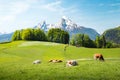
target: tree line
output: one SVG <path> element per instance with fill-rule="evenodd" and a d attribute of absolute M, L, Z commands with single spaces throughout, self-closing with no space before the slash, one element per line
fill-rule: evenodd
<path fill-rule="evenodd" d="M 104 35 L 98 36 L 97 35 L 95 40 L 91 40 L 88 35 L 84 34 L 75 34 L 75 36 L 74 34 L 70 40 L 70 44 L 78 47 L 82 47 L 95 48 L 111 48 L 120 47 L 120 45 L 110 42 L 106 41 L 106 39 Z"/>
<path fill-rule="evenodd" d="M 29 29 L 16 30 L 13 35 L 12 37 L 12 41 L 22 40 L 26 40 L 39 41 L 47 41 L 61 43 L 68 44 L 69 42 L 69 33 L 66 31 L 62 30 L 58 28 L 54 29 L 51 29 L 47 32 L 49 33 L 46 33 L 40 29 L 33 29 L 27 28 Z"/>
<path fill-rule="evenodd" d="M 53 28 L 51 29 L 46 33 L 40 29 L 35 29 L 27 28 L 29 29 L 16 30 L 14 33 L 12 37 L 12 41 L 23 40 L 39 41 L 46 41 L 59 43 L 68 44 L 79 47 L 83 47 L 94 48 L 107 48 L 116 47 L 120 47 L 120 45 L 115 44 L 110 42 L 107 42 L 104 35 L 98 36 L 97 36 L 95 40 L 91 40 L 89 36 L 85 34 L 77 34 L 73 35 L 70 39 L 69 33 L 68 32 L 58 28 Z"/>

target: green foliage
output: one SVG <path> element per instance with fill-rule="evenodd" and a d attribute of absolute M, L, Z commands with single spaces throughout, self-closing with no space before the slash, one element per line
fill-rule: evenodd
<path fill-rule="evenodd" d="M 21 31 L 20 30 L 16 30 L 13 35 L 12 37 L 12 41 L 21 40 L 22 39 L 21 36 Z"/>
<path fill-rule="evenodd" d="M 22 40 L 32 40 L 32 35 L 33 37 L 32 30 L 33 29 L 24 29 L 22 32 Z"/>
<path fill-rule="evenodd" d="M 62 43 L 66 44 L 69 43 L 69 35 L 67 31 L 62 30 L 58 28 L 53 29 L 55 28 L 51 29 L 48 31 L 48 37 L 47 35 L 48 41 L 53 42 Z"/>
<path fill-rule="evenodd" d="M 75 34 L 77 35 L 73 35 L 71 39 L 70 44 L 78 46 L 83 46 L 84 45 L 83 41 L 84 43 L 83 36 L 84 38 L 84 34 Z"/>
<path fill-rule="evenodd" d="M 45 32 L 39 29 L 33 29 L 27 28 L 29 29 L 22 29 L 21 31 L 19 30 L 15 31 L 14 35 L 13 33 L 12 41 L 21 40 L 26 40 L 41 41 L 47 41 L 47 39 L 52 42 L 62 43 L 66 44 L 69 43 L 69 33 L 63 30 L 59 29 L 50 29 L 48 32 L 48 36 L 45 35 L 47 34 L 43 33 Z"/>
<path fill-rule="evenodd" d="M 96 45 L 97 48 L 101 48 L 102 46 L 102 42 L 100 38 L 100 36 L 97 36 L 95 41 Z"/>
<path fill-rule="evenodd" d="M 94 43 L 93 42 L 89 37 L 89 36 L 84 34 L 84 38 L 83 39 L 84 43 L 84 47 L 94 47 Z"/>
<path fill-rule="evenodd" d="M 45 34 L 42 30 L 38 29 L 33 29 L 27 28 L 29 29 L 23 29 L 20 31 L 21 30 L 16 30 L 13 35 L 12 40 L 12 41 L 21 40 L 29 40 L 42 41 L 46 41 L 47 39 L 46 35 Z"/>
<path fill-rule="evenodd" d="M 42 30 L 38 29 L 33 29 L 33 40 L 40 41 L 46 41 L 47 39 L 45 34 Z"/>
<path fill-rule="evenodd" d="M 73 45 L 77 46 L 80 47 L 78 46 L 85 47 L 95 47 L 95 46 L 94 42 L 90 39 L 88 35 L 84 34 L 75 34 L 77 35 L 73 35 L 70 41 L 70 44 Z"/>
<path fill-rule="evenodd" d="M 112 48 L 113 46 L 114 45 L 110 42 L 107 42 L 106 44 L 106 48 Z"/>
<path fill-rule="evenodd" d="M 100 36 L 97 36 L 95 41 L 96 43 L 96 47 L 99 48 L 106 48 L 106 43 L 107 45 L 106 40 L 104 35 Z"/>
<path fill-rule="evenodd" d="M 101 38 L 102 44 L 102 48 L 105 48 L 106 46 L 106 40 L 104 35 L 102 35 Z"/>

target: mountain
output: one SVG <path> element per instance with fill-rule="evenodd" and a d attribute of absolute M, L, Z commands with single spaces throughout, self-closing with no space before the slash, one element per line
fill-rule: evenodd
<path fill-rule="evenodd" d="M 105 35 L 106 40 L 112 42 L 119 44 L 120 44 L 120 26 L 115 28 L 107 30 L 102 34 Z"/>
<path fill-rule="evenodd" d="M 71 36 L 78 33 L 85 34 L 89 35 L 91 39 L 95 40 L 96 36 L 99 36 L 99 32 L 98 34 L 94 29 L 85 27 L 84 26 L 80 26 L 75 23 L 70 19 L 64 16 L 62 17 L 60 22 L 56 24 L 47 24 L 46 21 L 42 21 L 44 22 L 38 24 L 35 28 L 39 28 L 45 31 L 46 33 L 49 29 L 54 28 L 60 28 L 69 32 L 70 36 Z"/>
<path fill-rule="evenodd" d="M 4 34 L 0 35 L 0 42 L 6 42 L 11 41 L 11 38 L 13 33 L 8 33 L 10 34 Z"/>
<path fill-rule="evenodd" d="M 0 35 L 6 34 L 1 32 L 0 31 Z"/>

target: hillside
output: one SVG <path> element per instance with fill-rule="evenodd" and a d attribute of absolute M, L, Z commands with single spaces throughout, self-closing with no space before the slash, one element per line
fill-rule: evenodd
<path fill-rule="evenodd" d="M 71 46 L 67 47 L 67 49 L 65 53 L 64 51 L 64 47 L 67 45 L 63 44 L 55 43 L 48 42 L 32 41 L 17 41 L 13 42 L 4 44 L 0 44 L 0 48 L 2 53 L 6 53 L 8 55 L 16 55 L 20 57 L 25 57 L 25 56 L 30 58 L 30 56 L 32 60 L 39 58 L 44 60 L 48 60 L 52 58 L 71 59 L 86 58 L 93 58 L 93 54 L 96 53 L 103 53 L 106 58 L 110 57 L 114 52 L 114 56 L 111 57 L 113 57 L 117 57 L 119 55 L 120 55 L 120 54 L 118 54 L 117 54 L 116 50 L 120 51 L 119 48 L 113 49 L 99 49 L 83 48 L 85 47 L 78 48 L 74 46 Z M 112 51 L 113 50 L 114 50 L 116 51 Z"/>
<path fill-rule="evenodd" d="M 62 44 L 46 42 L 32 41 L 15 41 L 17 42 L 13 42 L 4 44 L 0 44 L 0 80 L 43 80 L 80 80 L 78 79 L 87 80 L 118 80 L 120 79 L 119 74 L 120 74 L 119 70 L 120 66 L 120 57 L 119 59 L 120 53 L 119 55 L 120 50 L 119 48 L 111 49 L 96 49 L 86 48 L 80 47 L 80 48 L 72 46 L 67 47 L 66 52 L 64 52 L 64 47 L 67 45 Z M 105 59 L 105 62 L 94 61 L 93 58 L 93 54 L 96 53 L 102 53 Z M 78 60 L 77 61 L 79 65 L 78 66 L 70 67 L 66 67 L 65 65 L 67 60 L 71 60 L 70 59 L 74 60 Z M 64 61 L 61 63 L 51 63 L 47 62 L 51 59 L 60 59 Z M 41 60 L 42 63 L 37 65 L 38 64 L 32 64 L 33 61 L 38 59 Z"/>
<path fill-rule="evenodd" d="M 106 40 L 112 42 L 120 44 L 120 25 L 119 27 L 107 30 L 102 34 L 105 35 Z"/>

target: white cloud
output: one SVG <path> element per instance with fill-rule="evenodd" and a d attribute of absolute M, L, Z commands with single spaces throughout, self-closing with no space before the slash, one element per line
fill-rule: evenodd
<path fill-rule="evenodd" d="M 61 0 L 57 0 L 57 1 L 45 4 L 44 4 L 40 6 L 38 6 L 38 8 L 47 10 L 52 12 L 56 12 L 61 15 L 64 15 L 69 13 L 69 14 L 77 12 L 79 10 L 74 6 L 66 7 L 62 6 L 62 1 Z"/>
<path fill-rule="evenodd" d="M 28 10 L 30 5 L 26 3 L 20 2 L 16 2 L 11 4 L 13 6 L 10 8 L 11 14 L 17 15 Z"/>
<path fill-rule="evenodd" d="M 61 5 L 61 1 L 57 1 L 55 2 L 49 3 L 41 6 L 42 8 L 52 11 L 57 11 L 58 9 L 62 10 L 60 9 L 65 9 L 60 6 Z"/>
<path fill-rule="evenodd" d="M 71 14 L 75 15 L 78 10 L 75 5 L 65 7 L 64 5 L 63 7 L 63 3 L 62 0 L 57 0 L 50 2 L 52 1 L 44 0 L 15 0 L 8 3 L 9 2 L 0 2 L 0 26 L 5 26 L 7 29 L 7 27 L 12 26 L 11 28 L 15 29 L 18 27 L 15 25 L 19 25 L 22 26 L 31 24 L 30 21 L 28 23 L 24 23 L 23 21 L 20 22 L 17 18 L 22 14 L 26 13 L 24 14 L 28 13 L 27 14 L 29 13 L 26 11 L 30 11 L 31 12 L 32 10 L 35 11 L 35 15 L 36 14 L 35 16 L 33 12 L 33 16 L 31 16 L 31 20 L 34 17 L 37 19 L 35 20 L 40 19 L 48 19 L 48 16 L 50 19 L 51 15 L 54 15 L 56 17 L 65 15 L 69 16 L 70 14 L 73 15 Z M 4 29 L 2 30 L 6 30 L 5 28 L 3 29 L 3 28 L 0 30 Z M 51 19 L 50 21 L 52 21 Z M 40 16 L 42 17 L 39 17 Z M 26 19 L 27 21 L 27 18 Z"/>
<path fill-rule="evenodd" d="M 5 32 L 9 32 L 13 31 L 14 27 L 12 27 L 15 23 L 16 20 L 17 22 L 17 17 L 21 14 L 27 11 L 30 7 L 30 3 L 17 1 L 16 2 L 4 3 L 5 4 L 0 3 L 0 24 L 1 28 L 0 26 L 1 31 Z M 11 29 L 10 27 L 11 25 Z"/>

